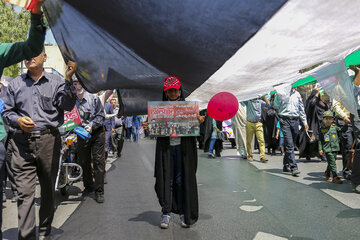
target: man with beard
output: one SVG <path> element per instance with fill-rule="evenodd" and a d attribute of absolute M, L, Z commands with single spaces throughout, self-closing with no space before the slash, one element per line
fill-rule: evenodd
<path fill-rule="evenodd" d="M 85 189 L 84 192 L 86 194 L 95 191 L 96 202 L 100 203 L 104 203 L 104 184 L 105 162 L 105 131 L 104 127 L 105 113 L 101 102 L 99 98 L 96 94 L 91 94 L 85 91 L 77 79 L 75 79 L 73 84 L 76 89 L 76 105 L 83 125 L 86 131 L 87 131 L 91 134 L 91 138 L 89 140 L 85 140 L 79 137 L 78 140 L 78 157 L 82 164 L 83 172 L 83 181 Z M 93 162 L 94 175 L 95 183 L 93 180 L 91 162 Z"/>

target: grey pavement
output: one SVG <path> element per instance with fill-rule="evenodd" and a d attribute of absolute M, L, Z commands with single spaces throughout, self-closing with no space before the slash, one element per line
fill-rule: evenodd
<path fill-rule="evenodd" d="M 256 239 L 360 239 L 360 200 L 358 194 L 353 193 L 350 182 L 346 181 L 341 186 L 325 181 L 322 176 L 327 164 L 318 161 L 306 162 L 299 162 L 300 176 L 296 178 L 282 172 L 282 158 L 278 156 L 269 156 L 269 162 L 265 164 L 257 161 L 259 155 L 255 155 L 255 161 L 251 163 L 238 157 L 235 150 L 226 144 L 221 158 L 208 159 L 206 154 L 199 150 L 199 161 L 197 174 L 200 212 L 199 221 L 188 229 L 181 228 L 178 215 L 172 215 L 170 228 L 166 230 L 159 229 L 160 209 L 154 190 L 154 180 L 153 173 L 155 149 L 155 141 L 141 138 L 140 143 L 125 143 L 122 157 L 113 161 L 108 172 L 108 183 L 105 187 L 105 204 L 97 204 L 91 195 L 83 200 L 80 196 L 81 186 L 74 186 L 67 204 L 62 209 L 58 207 L 54 221 L 54 239 L 158 239 Z M 6 211 L 10 208 L 7 204 L 4 222 L 16 217 L 16 210 Z M 17 229 L 8 227 L 3 235 L 8 236 Z"/>

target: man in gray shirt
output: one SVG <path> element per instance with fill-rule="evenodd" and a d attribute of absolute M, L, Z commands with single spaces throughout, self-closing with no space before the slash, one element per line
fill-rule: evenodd
<path fill-rule="evenodd" d="M 300 122 L 300 118 L 306 130 L 309 128 L 307 122 L 303 104 L 301 96 L 296 89 L 291 89 L 289 98 L 285 100 L 277 95 L 274 101 L 274 106 L 279 107 L 278 114 L 280 118 L 280 126 L 282 131 L 284 135 L 285 153 L 283 161 L 283 172 L 291 172 L 293 176 L 298 176 L 299 172 L 297 164 L 295 160 L 294 148 L 299 131 Z"/>
<path fill-rule="evenodd" d="M 10 135 L 10 139 L 9 144 L 13 151 L 11 164 L 14 174 L 14 178 L 18 193 L 18 239 L 36 239 L 35 198 L 36 176 L 38 177 L 41 188 L 41 202 L 39 214 L 39 231 L 40 239 L 45 239 L 50 235 L 52 222 L 55 210 L 55 183 L 59 162 L 61 146 L 61 139 L 58 128 L 64 122 L 64 110 L 68 111 L 72 110 L 75 104 L 75 90 L 71 83 L 71 79 L 76 70 L 76 64 L 69 60 L 65 81 L 58 76 L 44 72 L 43 65 L 47 57 L 44 50 L 39 56 L 24 61 L 29 71 L 11 81 L 8 87 L 4 101 L 5 103 L 3 117 L 5 123 L 15 130 Z"/>
<path fill-rule="evenodd" d="M 83 172 L 83 181 L 85 189 L 84 192 L 86 194 L 95 191 L 95 196 L 98 203 L 104 203 L 104 185 L 105 163 L 105 131 L 104 126 L 105 114 L 104 109 L 100 100 L 96 94 L 91 94 L 85 91 L 77 79 L 75 79 L 73 84 L 76 89 L 76 105 L 84 128 L 91 134 L 91 138 L 87 141 L 81 138 L 78 138 L 78 157 L 82 164 Z M 91 161 L 93 164 L 95 183 L 93 180 L 91 165 Z"/>

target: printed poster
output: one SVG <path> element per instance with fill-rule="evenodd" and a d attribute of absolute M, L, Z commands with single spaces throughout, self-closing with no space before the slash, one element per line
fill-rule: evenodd
<path fill-rule="evenodd" d="M 66 128 L 66 131 L 69 131 L 79 126 L 81 126 L 81 119 L 76 106 L 75 106 L 72 111 L 66 112 L 64 114 L 64 123 L 62 126 Z"/>
<path fill-rule="evenodd" d="M 197 118 L 199 111 L 199 106 L 198 102 L 192 101 L 155 101 L 151 102 L 148 102 L 148 114 L 149 128 L 150 136 L 169 137 L 200 136 L 200 131 L 199 122 Z"/>

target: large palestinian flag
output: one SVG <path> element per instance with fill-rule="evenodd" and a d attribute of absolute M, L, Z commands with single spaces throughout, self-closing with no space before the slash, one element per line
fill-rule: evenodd
<path fill-rule="evenodd" d="M 85 0 L 47 0 L 45 4 L 45 12 L 52 31 L 65 59 L 72 59 L 79 63 L 78 76 L 88 91 L 95 92 L 105 89 L 119 89 L 127 114 L 146 113 L 147 101 L 161 99 L 163 79 L 169 75 L 175 75 L 182 81 L 184 93 L 191 100 L 207 101 L 217 92 L 228 91 L 236 95 L 239 101 L 252 98 L 271 91 L 280 83 L 293 82 L 305 78 L 307 74 L 300 74 L 299 70 L 321 63 L 339 61 L 360 48 L 360 19 L 357 15 L 357 11 L 360 7 L 360 1 L 342 0 L 271 0 L 183 0 L 179 1 L 159 0 L 145 0 L 129 1 L 117 0 L 107 1 Z"/>

